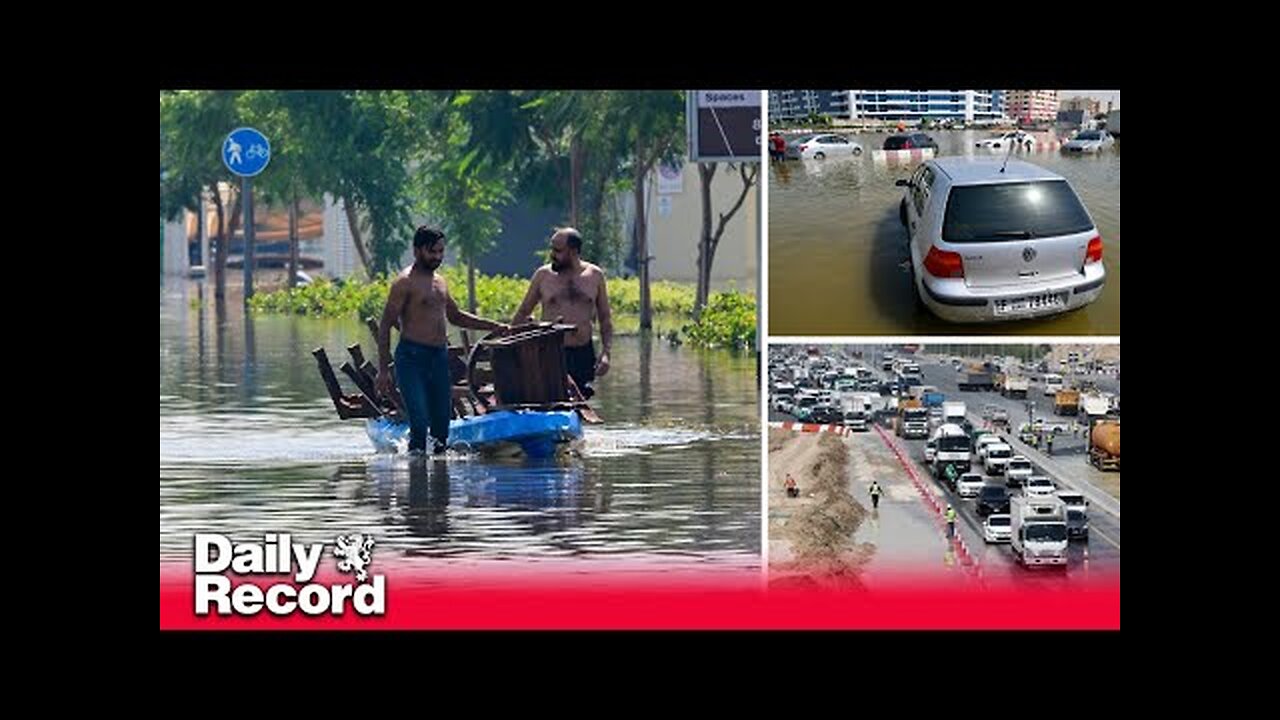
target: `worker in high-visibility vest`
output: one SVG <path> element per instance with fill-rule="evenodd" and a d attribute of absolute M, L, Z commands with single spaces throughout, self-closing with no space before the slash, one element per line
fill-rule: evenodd
<path fill-rule="evenodd" d="M 947 535 L 949 540 L 954 538 L 955 532 L 956 512 L 952 506 L 948 504 L 945 515 L 947 526 Z"/>
<path fill-rule="evenodd" d="M 880 487 L 874 479 L 869 489 L 869 493 L 873 504 L 873 509 L 877 509 L 880 496 L 882 492 Z"/>

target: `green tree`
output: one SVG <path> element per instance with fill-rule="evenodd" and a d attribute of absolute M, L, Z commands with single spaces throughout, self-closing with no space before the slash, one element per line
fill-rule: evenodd
<path fill-rule="evenodd" d="M 342 202 L 357 253 L 368 276 L 394 269 L 407 247 L 411 220 L 411 169 L 426 139 L 424 131 L 437 109 L 431 93 L 408 91 L 300 91 L 281 94 L 305 158 L 300 164 L 303 186 L 329 192 Z"/>
<path fill-rule="evenodd" d="M 616 111 L 618 127 L 625 137 L 630 150 L 628 157 L 635 205 L 634 248 L 640 283 L 640 329 L 652 329 L 652 309 L 649 268 L 651 258 L 649 254 L 646 215 L 646 181 L 658 162 L 682 164 L 684 155 L 685 125 L 684 111 L 685 100 L 683 91 L 619 91 L 610 93 L 609 103 Z"/>
<path fill-rule="evenodd" d="M 239 125 L 239 116 L 236 107 L 238 93 L 226 91 L 168 91 L 160 93 L 160 156 L 162 172 L 160 202 L 161 217 L 172 220 L 180 216 L 184 210 L 199 212 L 201 195 L 208 189 L 211 193 L 217 216 L 217 234 L 213 240 L 215 292 L 217 298 L 224 298 L 228 239 L 234 234 L 239 218 L 239 204 L 236 200 L 234 178 L 221 161 L 221 144 L 227 133 Z M 228 183 L 232 189 L 229 202 L 234 208 L 229 227 L 225 219 L 226 212 L 219 189 L 219 183 Z"/>
<path fill-rule="evenodd" d="M 503 231 L 498 208 L 514 199 L 509 187 L 511 156 L 475 143 L 476 123 L 488 134 L 498 134 L 499 117 L 506 112 L 508 125 L 512 124 L 511 103 L 490 103 L 494 99 L 490 93 L 459 93 L 448 100 L 446 112 L 433 118 L 431 125 L 432 150 L 424 155 L 416 173 L 417 211 L 437 219 L 468 269 L 467 306 L 472 313 L 477 308 L 475 266 L 479 258 L 492 249 L 495 239 Z M 506 141 L 514 148 L 521 142 L 510 136 Z M 490 108 L 472 107 L 477 102 Z"/>

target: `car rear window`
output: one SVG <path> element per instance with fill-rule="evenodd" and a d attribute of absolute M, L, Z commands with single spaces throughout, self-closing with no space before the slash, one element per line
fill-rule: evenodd
<path fill-rule="evenodd" d="M 990 525 L 995 526 L 1011 526 L 1011 518 L 1008 516 L 991 516 L 989 519 Z"/>
<path fill-rule="evenodd" d="M 1066 181 L 1037 181 L 1018 183 L 953 187 L 948 198 L 942 232 L 942 240 L 955 243 L 1015 241 L 1085 232 L 1092 229 L 1093 225 L 1084 207 Z"/>

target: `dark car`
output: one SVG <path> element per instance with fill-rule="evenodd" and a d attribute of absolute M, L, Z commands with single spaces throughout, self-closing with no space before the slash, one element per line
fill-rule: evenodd
<path fill-rule="evenodd" d="M 1067 532 L 1069 538 L 1088 538 L 1088 521 L 1086 512 L 1076 509 L 1068 509 L 1067 514 Z"/>
<path fill-rule="evenodd" d="M 821 405 L 815 407 L 812 411 L 809 419 L 811 423 L 820 424 L 843 423 L 843 415 L 841 411 L 831 406 Z"/>
<path fill-rule="evenodd" d="M 925 133 L 906 133 L 902 134 L 896 134 L 886 138 L 883 147 L 884 150 L 898 150 L 932 148 L 936 153 L 938 150 L 938 146 L 935 140 Z"/>
<path fill-rule="evenodd" d="M 979 515 L 986 515 L 992 513 L 1010 513 L 1010 497 L 1007 488 L 1001 485 L 986 485 L 980 490 L 976 503 L 976 510 Z"/>

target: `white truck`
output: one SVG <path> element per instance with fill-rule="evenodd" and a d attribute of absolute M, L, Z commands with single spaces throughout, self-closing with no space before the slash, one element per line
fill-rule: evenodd
<path fill-rule="evenodd" d="M 1016 561 L 1027 567 L 1044 565 L 1065 567 L 1067 563 L 1068 538 L 1066 505 L 1056 496 L 1039 497 L 1013 496 L 1010 500 L 1011 530 L 1011 548 Z"/>
<path fill-rule="evenodd" d="M 943 422 L 960 425 L 964 422 L 967 412 L 967 408 L 965 402 L 947 401 L 943 401 L 942 406 Z"/>
<path fill-rule="evenodd" d="M 1104 416 L 1111 410 L 1111 399 L 1107 394 L 1101 393 L 1087 393 L 1081 395 L 1079 405 L 1083 415 L 1090 417 Z"/>
<path fill-rule="evenodd" d="M 1044 396 L 1055 396 L 1057 392 L 1064 388 L 1064 381 L 1062 375 L 1050 373 L 1043 376 Z"/>
<path fill-rule="evenodd" d="M 937 477 L 946 481 L 949 487 L 955 489 L 955 481 L 960 475 L 969 471 L 971 466 L 970 441 L 965 431 L 960 425 L 949 423 L 940 426 L 932 437 L 935 444 L 933 463 L 934 470 Z M 948 472 L 948 467 L 953 468 Z"/>
<path fill-rule="evenodd" d="M 873 397 L 866 393 L 845 393 L 841 398 L 841 403 L 844 421 L 844 425 L 851 430 L 860 431 L 866 431 L 873 411 Z"/>
<path fill-rule="evenodd" d="M 994 442 L 986 446 L 983 455 L 983 465 L 985 474 L 993 476 L 1004 474 L 1012 456 L 1012 447 L 1003 442 Z"/>
<path fill-rule="evenodd" d="M 1002 394 L 1007 397 L 1014 398 L 1026 398 L 1030 385 L 1029 379 L 1024 376 L 1007 374 L 1002 389 Z"/>

